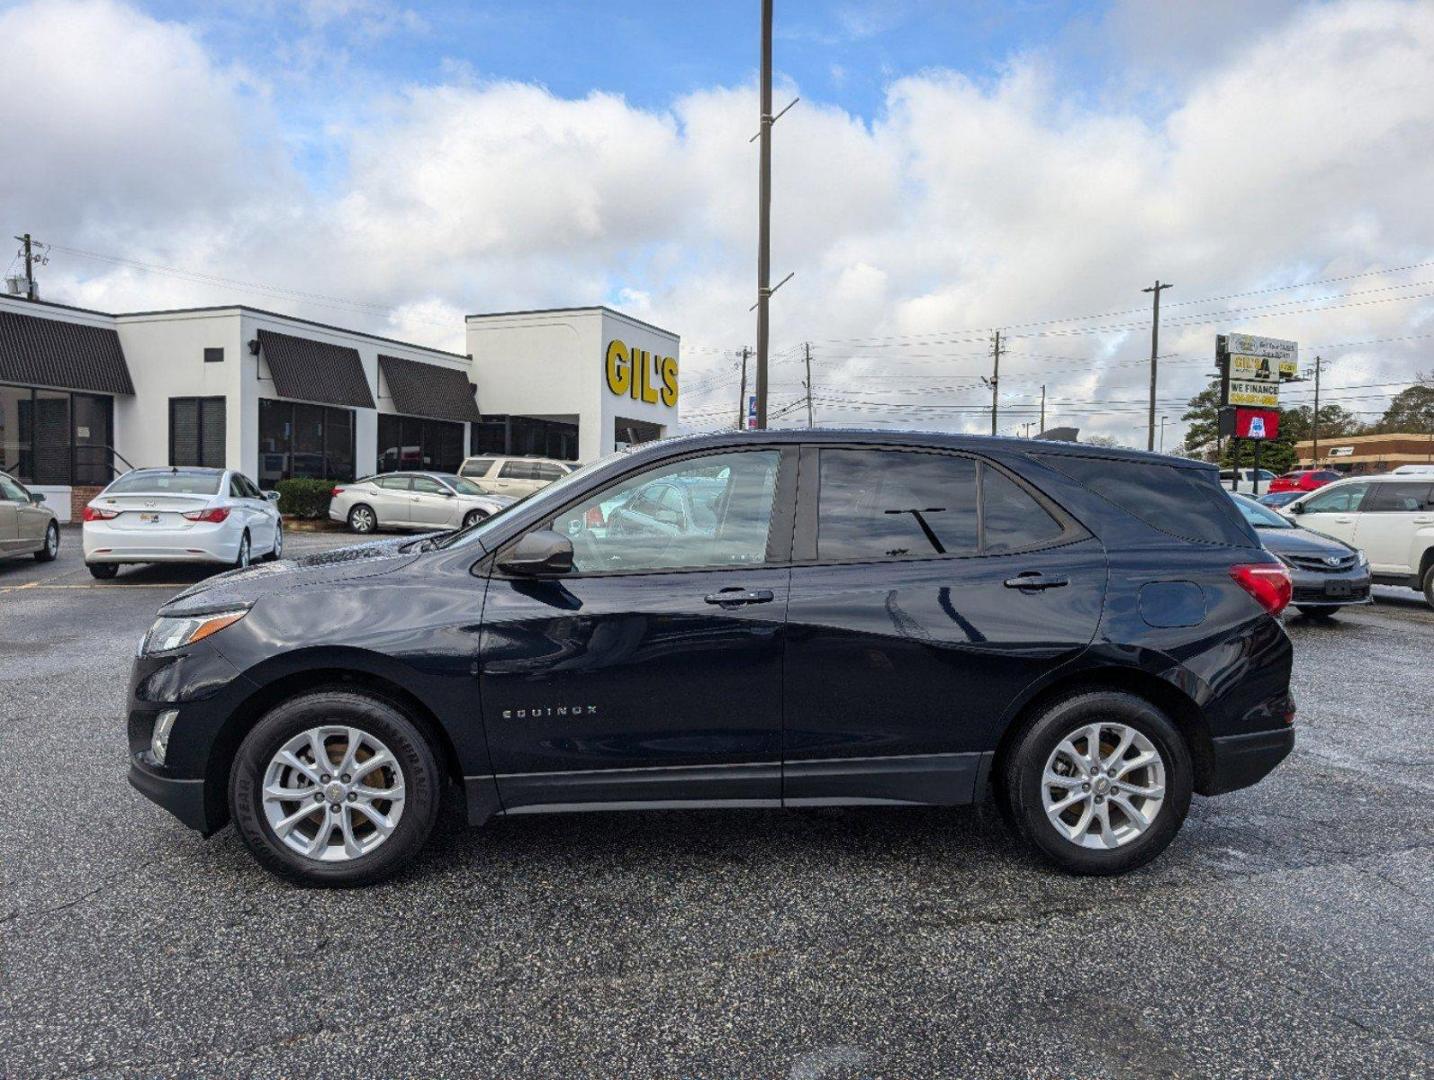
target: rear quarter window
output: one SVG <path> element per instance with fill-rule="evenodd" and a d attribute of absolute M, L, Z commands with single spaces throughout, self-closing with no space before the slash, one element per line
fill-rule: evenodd
<path fill-rule="evenodd" d="M 1252 542 L 1234 506 L 1218 485 L 1213 474 L 1207 479 L 1202 471 L 1152 463 L 1071 455 L 1035 454 L 1042 463 L 1071 477 L 1121 510 L 1161 532 L 1194 542 L 1250 547 Z"/>

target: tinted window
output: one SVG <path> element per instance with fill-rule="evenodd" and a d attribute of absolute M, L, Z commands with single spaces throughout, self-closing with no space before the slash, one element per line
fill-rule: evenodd
<path fill-rule="evenodd" d="M 29 495 L 20 485 L 7 476 L 0 475 L 0 496 L 7 500 L 18 502 L 29 502 Z"/>
<path fill-rule="evenodd" d="M 465 463 L 460 470 L 460 474 L 466 477 L 475 477 L 480 478 L 486 476 L 492 466 L 494 459 L 475 459 Z"/>
<path fill-rule="evenodd" d="M 386 476 L 377 478 L 376 482 L 379 487 L 392 490 L 409 490 L 410 486 L 410 478 L 406 475 L 396 475 L 392 476 Z"/>
<path fill-rule="evenodd" d="M 982 464 L 983 553 L 992 554 L 1035 546 L 1057 540 L 1063 533 L 1065 528 L 1039 504 L 1034 497 L 1009 478 L 993 468 Z"/>
<path fill-rule="evenodd" d="M 547 481 L 555 480 L 564 475 L 564 471 L 559 466 L 548 463 L 534 463 L 532 467 L 534 471 L 535 478 Z"/>
<path fill-rule="evenodd" d="M 1431 485 L 1427 483 L 1403 483 L 1376 483 L 1361 508 L 1361 512 L 1420 512 L 1431 505 Z"/>
<path fill-rule="evenodd" d="M 1305 514 L 1332 513 L 1347 513 L 1358 509 L 1359 505 L 1370 485 L 1366 483 L 1353 483 L 1327 489 L 1316 494 L 1300 504 Z"/>
<path fill-rule="evenodd" d="M 648 470 L 587 497 L 555 518 L 552 528 L 572 538 L 576 573 L 759 565 L 765 561 L 780 454 L 773 449 L 711 454 Z M 714 493 L 715 512 L 710 518 L 689 520 L 664 509 L 665 501 L 675 495 L 679 506 L 682 496 L 674 488 L 697 482 Z"/>
<path fill-rule="evenodd" d="M 974 554 L 978 546 L 976 464 L 973 460 L 930 453 L 872 450 L 821 450 L 817 550 L 819 559 L 871 559 L 940 554 Z"/>
<path fill-rule="evenodd" d="M 428 477 L 416 476 L 412 480 L 412 489 L 416 492 L 431 494 L 441 494 L 446 490 L 440 483 Z"/>
<path fill-rule="evenodd" d="M 500 478 L 507 479 L 532 479 L 536 477 L 532 463 L 521 461 L 508 461 L 503 464 L 499 474 Z"/>
<path fill-rule="evenodd" d="M 1295 527 L 1289 520 L 1258 502 L 1237 494 L 1231 494 L 1232 500 L 1245 518 L 1254 528 L 1288 529 Z"/>
<path fill-rule="evenodd" d="M 178 469 L 174 470 L 138 470 L 132 471 L 117 479 L 107 488 L 105 494 L 147 493 L 165 493 L 211 495 L 218 494 L 222 473 L 216 472 L 203 472 Z"/>
<path fill-rule="evenodd" d="M 1069 475 L 1128 514 L 1165 533 L 1193 541 L 1248 546 L 1252 541 L 1240 526 L 1240 518 L 1225 492 L 1218 486 L 1214 474 L 1198 470 L 1134 461 L 1047 454 L 1039 456 L 1044 463 Z"/>

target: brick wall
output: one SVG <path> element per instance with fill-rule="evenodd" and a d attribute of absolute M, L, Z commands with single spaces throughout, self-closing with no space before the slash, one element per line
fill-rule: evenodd
<path fill-rule="evenodd" d="M 82 522 L 83 508 L 103 490 L 102 486 L 76 485 L 71 487 L 70 510 L 70 521 L 74 523 Z"/>

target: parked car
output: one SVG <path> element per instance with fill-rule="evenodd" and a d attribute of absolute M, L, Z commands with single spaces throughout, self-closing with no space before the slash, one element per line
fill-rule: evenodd
<path fill-rule="evenodd" d="M 485 492 L 523 498 L 570 473 L 577 467 L 572 463 L 537 457 L 515 457 L 498 455 L 468 457 L 459 468 L 459 475 L 473 481 Z"/>
<path fill-rule="evenodd" d="M 1394 473 L 1343 479 L 1293 501 L 1279 511 L 1306 528 L 1362 549 L 1368 557 L 1374 583 L 1420 589 L 1430 607 L 1434 607 L 1434 477 Z"/>
<path fill-rule="evenodd" d="M 1305 493 L 1298 491 L 1286 491 L 1265 494 L 1255 500 L 1264 506 L 1277 509 L 1300 497 Z"/>
<path fill-rule="evenodd" d="M 1211 465 L 1074 444 L 917 433 L 768 431 L 697 436 L 642 444 L 589 465 L 471 529 L 417 540 L 376 542 L 197 584 L 162 607 L 135 660 L 128 714 L 131 784 L 206 836 L 230 821 L 262 865 L 297 882 L 353 885 L 386 876 L 413 857 L 432 832 L 444 783 L 461 783 L 469 823 L 534 812 L 685 806 L 953 805 L 997 797 L 1030 843 L 1058 865 L 1078 873 L 1115 874 L 1153 859 L 1177 834 L 1194 791 L 1211 796 L 1257 782 L 1292 749 L 1291 643 L 1277 616 L 1290 597 L 1290 575 L 1231 503 Z M 608 530 L 605 513 L 657 485 L 698 487 L 715 520 L 681 533 Z"/>
<path fill-rule="evenodd" d="M 1264 548 L 1277 556 L 1289 569 L 1292 582 L 1292 602 L 1301 613 L 1311 618 L 1325 620 L 1332 619 L 1339 607 L 1371 603 L 1371 574 L 1368 560 L 1363 552 L 1349 544 L 1301 528 L 1289 519 L 1248 497 L 1232 493 L 1231 497 L 1247 520 L 1256 529 Z"/>
<path fill-rule="evenodd" d="M 0 559 L 31 554 L 40 562 L 54 561 L 58 554 L 60 537 L 56 514 L 44 504 L 44 494 L 30 492 L 26 487 L 7 473 L 0 472 Z"/>
<path fill-rule="evenodd" d="M 1224 469 L 1220 471 L 1220 478 L 1223 486 L 1235 491 L 1244 490 L 1255 491 L 1259 487 L 1264 487 L 1268 490 L 1269 484 L 1276 478 L 1276 474 L 1266 469 L 1242 468 L 1238 470 L 1232 469 Z"/>
<path fill-rule="evenodd" d="M 96 579 L 113 579 L 122 564 L 168 562 L 227 564 L 237 568 L 247 567 L 257 552 L 271 560 L 282 557 L 283 533 L 276 492 L 263 492 L 241 472 L 217 468 L 175 467 L 134 469 L 118 477 L 83 509 L 82 544 L 86 565 Z"/>
<path fill-rule="evenodd" d="M 486 494 L 471 481 L 453 474 L 422 472 L 403 472 L 377 475 L 334 487 L 328 513 L 330 520 L 346 523 L 356 533 L 371 533 L 380 528 L 413 529 L 432 531 L 473 526 L 512 502 L 511 498 Z"/>
<path fill-rule="evenodd" d="M 1276 493 L 1286 491 L 1308 492 L 1340 479 L 1342 474 L 1334 470 L 1326 469 L 1297 470 L 1277 476 L 1270 482 L 1269 493 Z"/>

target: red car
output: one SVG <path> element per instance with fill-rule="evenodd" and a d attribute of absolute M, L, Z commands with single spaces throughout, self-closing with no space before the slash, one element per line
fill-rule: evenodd
<path fill-rule="evenodd" d="M 1289 491 L 1311 491 L 1340 478 L 1342 474 L 1336 471 L 1327 469 L 1307 469 L 1293 471 L 1274 478 L 1269 484 L 1269 493 Z"/>

